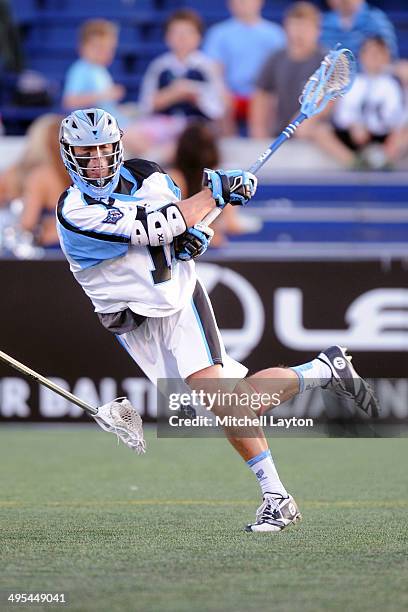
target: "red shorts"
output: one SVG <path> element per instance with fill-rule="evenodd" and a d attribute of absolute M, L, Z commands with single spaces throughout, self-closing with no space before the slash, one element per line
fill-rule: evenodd
<path fill-rule="evenodd" d="M 250 98 L 236 95 L 234 98 L 234 116 L 237 121 L 247 121 L 249 112 L 249 108 Z"/>

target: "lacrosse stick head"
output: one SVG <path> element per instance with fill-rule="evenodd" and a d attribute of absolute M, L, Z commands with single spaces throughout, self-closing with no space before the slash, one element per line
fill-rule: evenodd
<path fill-rule="evenodd" d="M 348 92 L 352 86 L 356 75 L 356 60 L 352 52 L 349 49 L 343 48 L 330 51 L 324 58 L 320 66 L 308 80 L 303 90 L 300 98 L 301 108 L 301 112 L 309 118 L 319 113 L 325 108 L 329 101 L 341 96 Z"/>
<path fill-rule="evenodd" d="M 101 428 L 108 432 L 115 434 L 127 446 L 138 454 L 146 452 L 146 444 L 143 432 L 142 419 L 136 410 L 132 405 L 127 398 L 123 397 L 114 400 L 98 408 L 98 412 L 93 417 Z"/>

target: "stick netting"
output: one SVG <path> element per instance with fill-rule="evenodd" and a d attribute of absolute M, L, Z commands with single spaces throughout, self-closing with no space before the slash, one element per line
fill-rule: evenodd
<path fill-rule="evenodd" d="M 328 102 L 333 99 L 346 93 L 350 88 L 354 80 L 356 63 L 352 52 L 347 49 L 341 49 L 339 50 L 330 52 L 323 60 L 318 70 L 310 77 L 305 86 L 300 97 L 301 109 L 306 116 L 310 117 L 322 111 Z"/>
<path fill-rule="evenodd" d="M 354 74 L 354 58 L 348 50 L 344 50 L 338 54 L 329 54 L 324 61 L 328 65 L 327 76 L 327 80 L 324 89 L 334 95 L 341 95 L 349 86 Z"/>
<path fill-rule="evenodd" d="M 139 454 L 145 452 L 146 448 L 146 444 L 144 438 L 142 420 L 139 414 L 126 398 L 119 398 L 99 408 L 98 413 L 94 417 L 97 422 L 104 430 L 115 434 L 130 448 Z"/>

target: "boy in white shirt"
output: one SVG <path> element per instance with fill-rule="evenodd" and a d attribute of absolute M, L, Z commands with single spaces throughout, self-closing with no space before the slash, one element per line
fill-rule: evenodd
<path fill-rule="evenodd" d="M 401 127 L 404 116 L 404 100 L 402 88 L 397 79 L 391 74 L 389 69 L 391 58 L 389 49 L 386 43 L 382 38 L 376 36 L 366 40 L 361 47 L 359 59 L 362 71 L 357 77 L 351 90 L 336 105 L 333 116 L 333 121 L 337 137 L 353 152 L 364 152 L 364 158 L 370 166 L 384 166 L 389 161 L 387 157 L 387 142 L 394 132 Z M 367 149 L 368 145 L 377 144 L 376 149 Z M 376 151 L 376 159 L 372 156 L 372 151 Z"/>

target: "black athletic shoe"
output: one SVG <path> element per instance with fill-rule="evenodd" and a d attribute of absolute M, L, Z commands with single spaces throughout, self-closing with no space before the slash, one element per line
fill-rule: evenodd
<path fill-rule="evenodd" d="M 318 355 L 318 359 L 327 364 L 330 368 L 332 372 L 332 377 L 325 388 L 331 388 L 337 393 L 353 399 L 359 408 L 365 412 L 368 416 L 374 417 L 378 417 L 380 408 L 379 403 L 373 391 L 368 383 L 363 379 L 359 375 L 351 364 L 352 357 L 347 354 L 347 349 L 336 345 L 329 348 Z"/>

